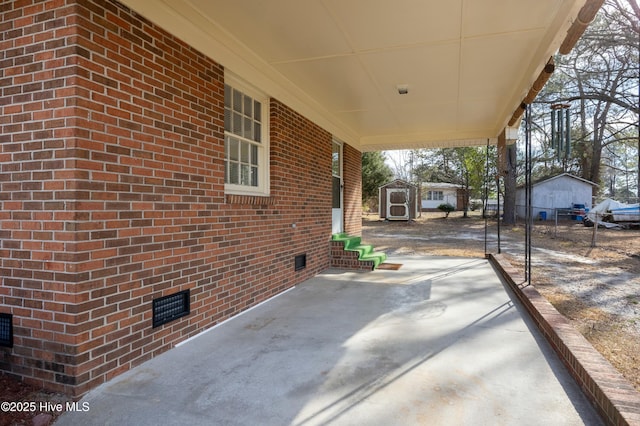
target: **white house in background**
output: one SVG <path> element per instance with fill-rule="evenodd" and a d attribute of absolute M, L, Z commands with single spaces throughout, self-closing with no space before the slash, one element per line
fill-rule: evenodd
<path fill-rule="evenodd" d="M 571 209 L 574 204 L 584 205 L 584 208 L 591 209 L 592 205 L 592 188 L 598 185 L 587 180 L 566 173 L 532 184 L 532 213 L 533 217 L 540 217 L 540 212 L 545 212 L 548 219 L 554 218 L 555 209 Z M 516 193 L 516 212 L 519 217 L 526 218 L 525 205 L 525 187 L 519 187 Z"/>
<path fill-rule="evenodd" d="M 430 182 L 428 183 L 422 183 L 422 188 L 421 192 L 422 196 L 422 209 L 437 209 L 438 206 L 444 203 L 450 204 L 458 210 L 458 198 L 458 194 L 463 188 L 463 186 L 450 183 L 436 183 Z"/>

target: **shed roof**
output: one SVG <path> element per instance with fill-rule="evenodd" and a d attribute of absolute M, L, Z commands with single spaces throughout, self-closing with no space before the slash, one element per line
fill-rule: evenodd
<path fill-rule="evenodd" d="M 415 185 L 407 181 L 400 179 L 396 179 L 383 185 L 378 188 L 384 188 L 390 186 L 398 185 L 399 186 L 405 186 L 410 187 L 417 188 L 417 185 Z"/>
<path fill-rule="evenodd" d="M 425 182 L 421 185 L 426 188 L 433 188 L 454 189 L 463 188 L 464 186 L 462 185 L 450 183 L 442 182 Z"/>
<path fill-rule="evenodd" d="M 543 183 L 547 183 L 561 178 L 564 177 L 568 177 L 584 183 L 593 186 L 597 187 L 598 185 L 595 183 L 585 179 L 565 172 L 556 176 L 549 178 L 544 179 L 537 182 L 532 185 L 535 186 L 539 185 Z"/>

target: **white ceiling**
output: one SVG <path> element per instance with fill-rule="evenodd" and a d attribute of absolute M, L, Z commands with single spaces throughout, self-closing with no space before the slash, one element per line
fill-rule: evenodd
<path fill-rule="evenodd" d="M 123 0 L 125 4 L 222 64 L 228 70 L 254 84 L 308 117 L 338 137 L 362 150 L 372 150 L 484 144 L 494 141 L 524 97 L 546 62 L 556 51 L 584 0 Z M 400 96 L 396 87 L 401 84 L 408 85 L 408 94 Z"/>

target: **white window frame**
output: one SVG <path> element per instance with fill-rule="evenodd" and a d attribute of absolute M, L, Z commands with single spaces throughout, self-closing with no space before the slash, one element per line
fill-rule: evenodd
<path fill-rule="evenodd" d="M 269 123 L 270 119 L 269 108 L 270 99 L 267 95 L 233 75 L 225 72 L 225 84 L 251 98 L 261 103 L 261 141 L 258 145 L 258 186 L 253 186 L 237 184 L 225 183 L 225 193 L 243 195 L 268 196 L 270 193 L 270 158 Z M 227 135 L 233 135 L 242 139 L 239 135 L 228 132 L 225 127 L 225 136 L 224 143 L 226 144 Z M 227 166 L 226 146 L 225 147 L 225 169 Z"/>
<path fill-rule="evenodd" d="M 444 191 L 438 190 L 431 190 L 427 191 L 427 200 L 430 201 L 443 201 L 444 199 Z M 436 199 L 436 195 L 437 193 L 438 197 Z"/>

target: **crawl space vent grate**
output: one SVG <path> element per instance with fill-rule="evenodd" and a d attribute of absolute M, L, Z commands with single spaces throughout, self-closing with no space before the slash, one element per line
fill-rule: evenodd
<path fill-rule="evenodd" d="M 153 300 L 153 326 L 154 328 L 187 315 L 190 313 L 190 290 L 186 290 L 177 293 L 159 298 Z"/>
<path fill-rule="evenodd" d="M 300 254 L 302 255 L 295 256 L 295 271 L 298 271 L 306 268 L 306 254 Z"/>
<path fill-rule="evenodd" d="M 12 314 L 0 313 L 0 346 L 9 347 L 13 347 L 13 333 Z"/>

